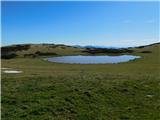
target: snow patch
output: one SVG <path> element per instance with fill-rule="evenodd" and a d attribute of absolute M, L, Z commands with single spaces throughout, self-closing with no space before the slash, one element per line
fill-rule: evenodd
<path fill-rule="evenodd" d="M 12 70 L 6 70 L 2 72 L 7 73 L 14 73 L 12 74 L 17 73 L 22 73 L 22 71 Z"/>

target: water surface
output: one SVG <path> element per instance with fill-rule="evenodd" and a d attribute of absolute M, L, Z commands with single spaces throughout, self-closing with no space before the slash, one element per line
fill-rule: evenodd
<path fill-rule="evenodd" d="M 65 56 L 55 57 L 47 58 L 47 60 L 51 62 L 64 63 L 79 64 L 99 64 L 112 63 L 110 64 L 114 63 L 129 62 L 127 61 L 133 60 L 141 57 L 137 56 L 129 55 L 111 56 L 85 56 L 79 55 L 77 56 Z"/>

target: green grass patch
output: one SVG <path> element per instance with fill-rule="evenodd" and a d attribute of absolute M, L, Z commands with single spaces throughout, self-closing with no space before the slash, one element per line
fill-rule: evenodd
<path fill-rule="evenodd" d="M 143 58 L 124 63 L 116 64 L 86 65 L 72 64 L 61 64 L 48 62 L 38 58 L 19 58 L 6 60 L 2 60 L 2 67 L 8 68 L 12 68 L 16 70 L 21 70 L 24 72 L 20 74 L 6 74 L 2 72 L 2 96 L 1 100 L 2 104 L 2 119 L 7 120 L 77 120 L 160 120 L 160 77 L 159 73 L 160 69 L 160 63 L 159 46 L 149 46 L 144 48 L 135 48 L 133 55 L 139 55 Z M 152 51 L 148 54 L 144 53 L 141 51 Z"/>

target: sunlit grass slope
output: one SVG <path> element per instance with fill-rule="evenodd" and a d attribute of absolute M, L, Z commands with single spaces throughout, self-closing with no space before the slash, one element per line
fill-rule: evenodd
<path fill-rule="evenodd" d="M 2 119 L 7 120 L 78 120 L 160 120 L 160 47 L 159 43 L 154 45 L 141 48 L 129 48 L 134 50 L 133 55 L 138 55 L 142 58 L 125 63 L 115 64 L 80 65 L 78 64 L 62 64 L 47 62 L 40 58 L 19 58 L 6 60 L 2 60 L 2 68 L 12 68 L 16 70 L 21 70 L 24 72 L 20 74 L 6 74 L 2 73 Z M 142 51 L 151 51 L 146 53 Z"/>

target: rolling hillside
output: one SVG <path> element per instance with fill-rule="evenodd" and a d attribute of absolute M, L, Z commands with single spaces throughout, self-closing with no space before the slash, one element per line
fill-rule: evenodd
<path fill-rule="evenodd" d="M 160 67 L 160 44 L 155 44 L 153 45 L 145 46 L 134 48 L 130 48 L 128 49 L 135 51 L 131 53 L 142 57 L 142 58 L 128 62 L 117 64 L 96 64 L 92 65 L 72 64 L 64 64 L 48 62 L 38 57 L 36 58 L 26 58 L 22 57 L 11 59 L 2 59 L 2 68 L 6 68 L 10 69 L 23 71 L 22 73 L 16 74 L 7 74 L 2 71 L 2 92 L 1 96 L 2 119 L 10 120 L 11 117 L 14 120 L 30 120 L 48 120 L 52 119 L 59 120 L 130 120 L 160 120 L 159 110 L 160 112 L 160 73 L 159 75 Z M 40 50 L 39 47 L 32 46 L 32 51 L 28 49 L 22 52 L 32 52 L 34 47 L 34 51 Z M 58 50 L 63 48 L 57 48 Z"/>
<path fill-rule="evenodd" d="M 80 54 L 83 49 L 78 48 L 70 46 L 59 44 L 58 45 L 52 44 L 25 44 L 23 45 L 18 45 L 6 46 L 1 48 L 2 54 L 2 56 L 6 57 L 4 56 L 15 54 L 15 57 L 32 57 L 43 56 L 54 55 L 52 56 L 59 55 L 67 55 L 76 54 Z"/>
<path fill-rule="evenodd" d="M 90 55 L 107 54 L 129 54 L 139 52 L 144 53 L 148 53 L 152 52 L 148 50 L 147 49 L 153 46 L 157 46 L 160 44 L 158 43 L 150 45 L 144 46 L 143 46 L 132 48 L 123 48 L 119 49 L 109 48 L 105 48 L 81 47 L 71 46 L 60 44 L 28 44 L 16 45 L 6 46 L 1 48 L 2 58 L 6 58 L 7 59 L 17 57 L 35 57 L 33 58 L 40 56 L 53 56 L 70 55 L 88 54 Z"/>

